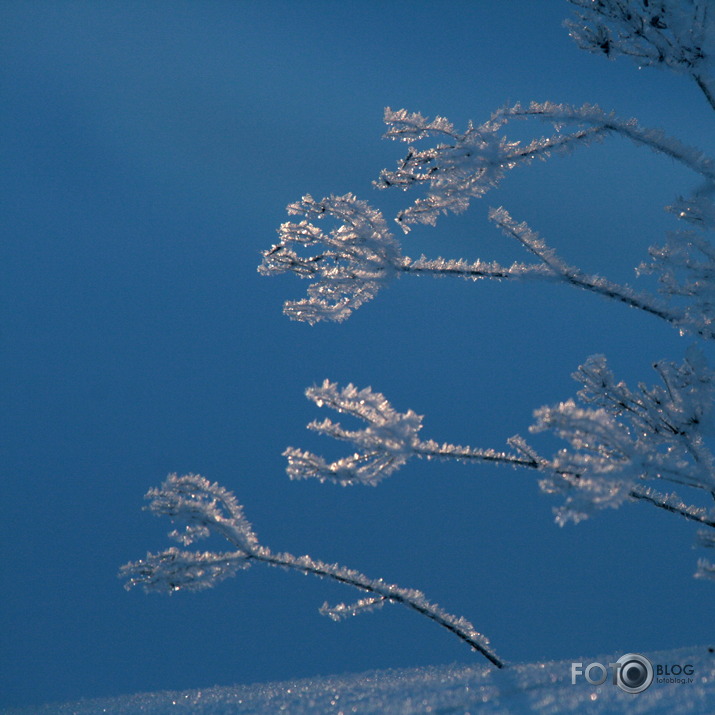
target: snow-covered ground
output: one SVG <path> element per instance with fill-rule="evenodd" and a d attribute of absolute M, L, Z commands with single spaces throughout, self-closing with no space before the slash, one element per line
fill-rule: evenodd
<path fill-rule="evenodd" d="M 514 665 L 502 671 L 480 664 L 472 666 L 447 666 L 371 672 L 264 684 L 218 687 L 178 692 L 162 692 L 82 701 L 38 708 L 5 711 L 6 715 L 80 715 L 149 713 L 155 715 L 184 712 L 211 715 L 234 713 L 333 713 L 499 713 L 660 713 L 669 715 L 677 713 L 715 714 L 715 652 L 709 647 L 692 647 L 644 654 L 657 670 L 658 664 L 686 682 L 658 682 L 658 675 L 645 693 L 628 694 L 608 680 L 601 686 L 590 685 L 581 677 L 574 686 L 571 682 L 571 661 Z M 622 654 L 580 659 L 586 668 L 590 662 L 614 663 Z M 681 675 L 677 666 L 687 671 Z"/>

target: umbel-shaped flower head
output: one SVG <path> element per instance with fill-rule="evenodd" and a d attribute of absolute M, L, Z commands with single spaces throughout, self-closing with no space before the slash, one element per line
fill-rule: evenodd
<path fill-rule="evenodd" d="M 211 552 L 183 551 L 174 546 L 158 554 L 148 554 L 145 559 L 125 565 L 120 572 L 121 578 L 127 578 L 127 589 L 140 584 L 148 591 L 165 592 L 206 589 L 235 574 L 237 570 L 249 567 L 252 558 L 261 550 L 256 535 L 245 517 L 241 506 L 231 492 L 199 475 L 191 474 L 184 475 L 170 474 L 160 487 L 151 489 L 146 496 L 150 503 L 147 509 L 156 515 L 167 515 L 174 521 L 185 525 L 184 531 L 174 530 L 169 535 L 186 546 L 213 533 L 223 536 L 237 548 L 231 552 Z"/>
<path fill-rule="evenodd" d="M 385 282 L 392 278 L 402 261 L 399 244 L 390 233 L 382 214 L 351 194 L 331 196 L 317 202 L 309 195 L 288 206 L 288 214 L 304 214 L 307 218 L 299 222 L 285 222 L 279 228 L 280 242 L 263 252 L 263 261 L 258 270 L 266 276 L 291 271 L 300 277 L 314 280 L 308 289 L 308 299 L 285 302 L 284 311 L 291 319 L 313 323 L 323 320 L 343 321 L 357 308 L 374 297 Z M 310 217 L 321 219 L 330 215 L 341 223 L 327 234 L 308 221 Z M 306 255 L 306 249 L 318 247 L 318 253 Z"/>
<path fill-rule="evenodd" d="M 292 479 L 317 478 L 322 481 L 334 481 L 343 485 L 362 484 L 374 485 L 401 467 L 414 452 L 419 442 L 417 435 L 422 426 L 422 417 L 411 410 L 404 413 L 396 412 L 384 395 L 367 388 L 360 390 L 351 384 L 341 389 L 337 385 L 326 380 L 323 384 L 306 390 L 306 396 L 320 407 L 328 406 L 340 413 L 357 417 L 367 422 L 367 427 L 360 430 L 347 430 L 327 417 L 321 422 L 314 421 L 307 426 L 316 432 L 353 443 L 360 451 L 331 463 L 327 462 L 320 456 L 291 447 L 287 448 L 284 453 L 288 460 L 287 472 Z"/>

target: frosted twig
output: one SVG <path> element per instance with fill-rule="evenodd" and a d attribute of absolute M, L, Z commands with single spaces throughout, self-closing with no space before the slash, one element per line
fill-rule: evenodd
<path fill-rule="evenodd" d="M 410 410 L 399 414 L 382 394 L 350 385 L 342 389 L 328 381 L 305 392 L 312 401 L 368 423 L 364 429 L 350 430 L 328 418 L 308 425 L 313 430 L 353 444 L 357 452 L 329 464 L 320 456 L 293 448 L 285 450 L 291 479 L 312 478 L 347 485 L 362 484 L 375 485 L 414 457 L 507 465 L 539 471 L 542 491 L 564 495 L 565 504 L 555 510 L 558 524 L 585 519 L 595 510 L 618 507 L 628 500 L 638 500 L 713 529 L 715 518 L 704 509 L 684 503 L 676 494 L 662 494 L 644 483 L 648 480 L 666 482 L 715 493 L 715 459 L 702 437 L 711 421 L 715 377 L 698 350 L 690 347 L 682 365 L 663 361 L 654 365 L 663 385 L 649 388 L 641 384 L 636 392 L 614 379 L 603 356 L 592 356 L 573 375 L 583 385 L 578 396 L 582 405 L 573 400 L 537 410 L 533 431 L 550 430 L 570 444 L 570 449 L 563 449 L 550 459 L 542 457 L 518 436 L 508 440 L 516 453 L 419 440 L 423 417 Z"/>
<path fill-rule="evenodd" d="M 142 585 L 146 591 L 173 593 L 182 590 L 197 590 L 211 587 L 254 563 L 263 563 L 329 579 L 351 586 L 371 595 L 354 606 L 322 607 L 321 612 L 335 619 L 338 612 L 344 615 L 366 611 L 385 602 L 398 603 L 426 617 L 449 631 L 480 653 L 499 669 L 505 665 L 489 646 L 489 640 L 477 632 L 469 621 L 451 614 L 427 600 L 422 592 L 387 583 L 381 579 L 371 579 L 359 572 L 336 564 L 330 564 L 304 556 L 297 557 L 287 553 L 275 553 L 261 544 L 243 514 L 242 507 L 228 490 L 197 475 L 179 475 L 171 474 L 160 487 L 149 491 L 147 497 L 151 502 L 148 509 L 157 515 L 166 515 L 189 526 L 183 535 L 173 532 L 172 536 L 188 544 L 213 532 L 223 537 L 237 549 L 227 553 L 183 551 L 173 547 L 158 554 L 148 554 L 146 559 L 128 563 L 120 569 L 120 578 L 127 578 L 126 588 Z"/>
<path fill-rule="evenodd" d="M 693 298 L 692 304 L 683 309 L 672 306 L 652 295 L 637 292 L 627 285 L 616 283 L 600 276 L 588 274 L 564 262 L 525 222 L 517 223 L 505 209 L 500 207 L 489 211 L 489 217 L 506 235 L 515 239 L 540 260 L 539 264 L 515 263 L 507 267 L 494 262 L 435 259 L 429 260 L 424 257 L 414 261 L 406 256 L 397 271 L 404 274 L 425 275 L 436 277 L 458 277 L 466 279 L 533 280 L 565 283 L 622 303 L 655 316 L 685 331 L 689 331 L 707 339 L 715 338 L 713 311 L 715 304 L 715 249 L 702 237 L 685 234 L 674 234 L 664 249 L 650 248 L 653 264 L 639 266 L 639 273 L 661 271 L 662 294 Z M 699 263 L 691 256 L 696 248 L 707 260 Z M 676 271 L 687 272 L 687 279 L 680 283 L 675 276 Z"/>
<path fill-rule="evenodd" d="M 715 339 L 715 332 L 703 326 L 693 328 L 686 312 L 671 308 L 653 296 L 635 292 L 630 286 L 618 284 L 599 276 L 586 274 L 577 268 L 570 266 L 560 259 L 554 251 L 546 245 L 537 233 L 531 230 L 525 222 L 517 223 L 504 208 L 490 209 L 490 219 L 496 223 L 506 235 L 513 237 L 540 259 L 549 270 L 546 274 L 535 274 L 535 277 L 549 277 L 617 301 L 651 314 L 682 329 L 690 329 L 708 339 Z"/>
<path fill-rule="evenodd" d="M 569 134 L 558 133 L 553 137 L 536 139 L 524 146 L 498 133 L 507 120 L 497 116 L 477 127 L 470 123 L 464 134 L 456 133 L 451 123 L 440 117 L 430 121 L 418 113 L 409 113 L 403 109 L 395 111 L 385 108 L 385 122 L 388 126 L 385 138 L 410 142 L 406 157 L 399 161 L 396 171 L 383 170 L 374 185 L 381 189 L 397 187 L 407 189 L 415 185 L 428 184 L 427 196 L 398 214 L 396 220 L 406 234 L 411 224 L 422 223 L 434 225 L 440 213 L 460 213 L 467 209 L 471 200 L 480 197 L 499 184 L 508 170 L 536 159 L 544 160 L 554 153 L 564 153 L 576 146 L 598 140 L 605 131 L 599 127 L 592 127 Z M 418 148 L 412 143 L 433 135 L 443 139 L 446 135 L 452 142 L 424 149 Z"/>
<path fill-rule="evenodd" d="M 619 54 L 631 57 L 639 66 L 663 67 L 686 74 L 693 78 L 713 108 L 715 104 L 712 88 L 712 79 L 707 75 L 712 66 L 712 51 L 715 40 L 712 7 L 708 0 L 684 0 L 678 2 L 631 0 L 568 0 L 579 8 L 576 21 L 565 22 L 578 46 L 594 53 L 602 53 L 611 59 Z"/>
<path fill-rule="evenodd" d="M 703 93 L 711 107 L 715 110 L 715 88 L 711 87 L 712 82 L 708 82 L 703 75 L 695 74 L 695 72 L 692 76 L 696 83 Z"/>
<path fill-rule="evenodd" d="M 646 487 L 636 486 L 630 491 L 629 495 L 632 499 L 644 501 L 664 510 L 713 529 L 715 529 L 715 520 L 709 517 L 705 509 L 700 508 L 685 504 L 680 498 L 673 494 L 665 495 Z"/>
<path fill-rule="evenodd" d="M 715 564 L 706 559 L 702 558 L 697 561 L 697 570 L 695 574 L 695 578 L 704 578 L 712 580 L 715 580 Z"/>
<path fill-rule="evenodd" d="M 654 263 L 640 267 L 640 272 L 661 271 L 661 294 L 691 297 L 691 304 L 684 309 L 565 264 L 525 223 L 517 224 L 503 208 L 490 210 L 490 218 L 508 235 L 513 236 L 541 261 L 536 264 L 514 263 L 507 267 L 495 262 L 422 257 L 416 260 L 403 255 L 398 241 L 390 233 L 381 212 L 350 194 L 315 201 L 309 194 L 287 208 L 290 214 L 305 214 L 304 221 L 283 223 L 279 230 L 280 242 L 264 252 L 259 272 L 272 275 L 289 271 L 312 281 L 306 299 L 285 302 L 284 312 L 293 319 L 313 323 L 323 320 L 343 321 L 391 280 L 404 274 L 477 279 L 562 281 L 650 313 L 680 328 L 710 339 L 715 338 L 712 315 L 715 305 L 714 252 L 705 238 L 672 238 L 666 247 L 649 249 Z M 642 129 L 634 120 L 623 120 L 592 105 L 577 107 L 547 102 L 503 108 L 479 128 L 470 124 L 465 134 L 457 133 L 445 118 L 427 119 L 420 114 L 386 109 L 387 137 L 412 142 L 432 136 L 449 137 L 453 143 L 420 150 L 412 145 L 394 173 L 383 170 L 378 187 L 428 185 L 427 195 L 396 217 L 406 232 L 412 222 L 434 224 L 439 213 L 464 211 L 472 198 L 480 197 L 499 183 L 507 169 L 595 140 L 611 131 L 677 160 L 706 178 L 710 187 L 715 185 L 715 162 L 698 150 L 669 137 L 659 130 Z M 561 125 L 568 122 L 591 126 L 586 129 L 535 140 L 523 147 L 498 133 L 511 118 L 539 117 Z M 715 224 L 715 210 L 705 187 L 691 200 L 680 199 L 671 209 L 681 217 L 706 227 Z M 326 234 L 307 219 L 336 218 L 338 226 Z M 706 255 L 707 263 L 697 263 L 686 253 L 694 247 Z M 688 280 L 680 285 L 675 272 L 689 272 Z M 307 250 L 315 248 L 317 252 L 305 256 Z"/>
<path fill-rule="evenodd" d="M 423 256 L 416 260 L 406 257 L 399 269 L 401 273 L 417 275 L 427 275 L 433 277 L 459 277 L 472 280 L 487 279 L 513 279 L 522 280 L 531 278 L 542 279 L 552 276 L 552 272 L 542 265 L 529 265 L 521 263 L 513 263 L 510 267 L 502 266 L 495 262 L 487 262 L 479 260 L 471 263 L 460 259 L 428 259 Z"/>
<path fill-rule="evenodd" d="M 309 194 L 287 207 L 289 214 L 303 214 L 307 218 L 297 223 L 287 222 L 281 225 L 279 231 L 280 242 L 263 252 L 263 261 L 257 270 L 264 275 L 274 275 L 289 271 L 313 281 L 308 290 L 308 299 L 285 302 L 284 311 L 291 319 L 313 323 L 323 320 L 343 321 L 362 304 L 372 299 L 402 263 L 399 245 L 391 235 L 381 213 L 350 194 L 342 196 L 330 196 L 316 202 Z M 308 221 L 311 217 L 320 220 L 330 215 L 340 223 L 327 234 Z M 318 247 L 318 254 L 304 256 L 306 249 Z"/>
<path fill-rule="evenodd" d="M 339 413 L 356 417 L 367 423 L 367 427 L 360 430 L 348 430 L 328 418 L 310 423 L 308 428 L 321 434 L 352 443 L 359 451 L 330 463 L 321 456 L 289 446 L 283 453 L 288 459 L 287 472 L 291 479 L 318 478 L 321 482 L 330 481 L 343 485 L 365 484 L 374 486 L 401 467 L 412 457 L 432 459 L 456 459 L 462 461 L 478 461 L 524 467 L 524 461 L 521 457 L 503 452 L 419 440 L 418 434 L 422 427 L 422 417 L 410 410 L 405 413 L 396 412 L 384 395 L 367 388 L 360 390 L 351 384 L 343 388 L 327 380 L 321 385 L 306 389 L 306 396 L 320 407 L 327 405 Z"/>
<path fill-rule="evenodd" d="M 522 118 L 535 117 L 555 123 L 572 123 L 593 125 L 605 132 L 615 133 L 667 156 L 683 164 L 709 181 L 715 181 L 715 162 L 697 148 L 687 145 L 657 129 L 648 129 L 640 127 L 635 119 L 624 120 L 611 113 L 605 112 L 598 106 L 587 104 L 580 107 L 550 102 L 531 102 L 527 108 L 519 104 L 499 110 L 495 113 L 494 118 Z"/>

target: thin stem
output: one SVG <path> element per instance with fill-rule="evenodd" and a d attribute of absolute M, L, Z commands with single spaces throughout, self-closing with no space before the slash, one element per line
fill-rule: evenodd
<path fill-rule="evenodd" d="M 697 74 L 692 74 L 693 78 L 705 96 L 708 102 L 713 109 L 715 109 L 715 97 L 701 76 Z"/>
<path fill-rule="evenodd" d="M 656 316 L 672 324 L 678 324 L 680 317 L 676 314 L 654 306 L 635 296 L 631 296 L 621 291 L 623 287 L 600 278 L 599 282 L 595 277 L 579 273 L 574 275 L 568 274 L 561 274 L 565 282 L 626 304 L 633 307 Z M 711 333 L 708 337 L 714 337 Z"/>
<path fill-rule="evenodd" d="M 418 275 L 431 275 L 435 277 L 453 276 L 476 279 L 481 278 L 503 280 L 510 279 L 514 280 L 537 279 L 553 282 L 555 279 L 622 303 L 655 316 L 673 325 L 679 326 L 683 316 L 651 304 L 645 300 L 625 292 L 623 287 L 604 279 L 580 273 L 571 273 L 555 270 L 553 266 L 548 266 L 553 272 L 545 272 L 541 266 L 522 266 L 518 272 L 502 267 L 490 268 L 488 264 L 447 265 L 437 266 L 434 261 L 418 265 L 414 262 L 397 266 L 397 270 L 403 273 Z M 715 338 L 713 331 L 701 329 L 694 332 L 706 339 Z M 503 225 L 504 230 L 508 231 L 518 239 L 518 235 Z"/>
<path fill-rule="evenodd" d="M 656 496 L 652 493 L 641 490 L 637 487 L 629 492 L 629 496 L 635 499 L 645 501 L 657 507 L 679 515 L 687 519 L 703 525 L 715 528 L 715 521 L 708 518 L 703 514 L 698 514 L 688 510 L 667 503 L 661 495 Z"/>
<path fill-rule="evenodd" d="M 483 278 L 506 279 L 516 277 L 507 270 L 503 268 L 493 269 L 488 268 L 486 263 L 484 268 L 473 266 L 469 267 L 449 266 L 437 267 L 429 263 L 422 265 L 416 265 L 414 263 L 400 266 L 399 270 L 404 273 L 410 273 L 418 275 L 432 274 L 434 277 L 447 276 L 457 276 L 467 278 Z"/>
<path fill-rule="evenodd" d="M 421 604 L 412 599 L 401 589 L 402 593 L 394 591 L 391 585 L 379 586 L 374 582 L 370 582 L 359 574 L 348 576 L 337 573 L 331 566 L 315 562 L 311 564 L 300 564 L 292 557 L 274 554 L 264 548 L 249 553 L 247 558 L 266 563 L 270 565 L 284 567 L 305 573 L 332 579 L 338 582 L 352 586 L 366 592 L 377 595 L 387 600 L 402 604 L 432 620 L 455 635 L 481 654 L 494 665 L 500 669 L 504 667 L 505 663 L 481 643 L 456 625 L 443 617 L 435 607 L 427 603 Z"/>
<path fill-rule="evenodd" d="M 715 180 L 715 168 L 712 161 L 701 156 L 692 159 L 694 149 L 672 138 L 664 142 L 658 134 L 610 117 L 601 111 L 590 117 L 565 105 L 533 106 L 526 108 L 517 107 L 499 111 L 499 116 L 527 117 L 536 116 L 550 119 L 592 124 L 603 130 L 610 131 L 628 138 L 635 142 L 649 147 L 676 160 L 710 180 Z M 700 77 L 694 75 L 696 81 L 711 103 L 711 94 Z"/>
<path fill-rule="evenodd" d="M 534 458 L 529 459 L 516 457 L 505 453 L 496 453 L 468 448 L 453 448 L 451 445 L 449 450 L 434 448 L 425 442 L 415 446 L 415 453 L 428 458 L 435 457 L 444 459 L 469 460 L 506 464 L 512 466 L 540 470 L 549 463 L 544 460 L 540 461 Z M 709 527 L 715 528 L 715 521 L 702 514 L 669 503 L 665 497 L 649 489 L 636 486 L 629 491 L 629 497 L 647 502 L 657 507 Z M 559 470 L 549 465 L 555 473 L 577 479 L 581 477 L 581 473 Z"/>
<path fill-rule="evenodd" d="M 591 128 L 578 131 L 572 134 L 563 136 L 559 135 L 549 138 L 545 144 L 530 145 L 523 149 L 520 149 L 511 154 L 506 156 L 503 160 L 496 162 L 488 162 L 487 165 L 494 165 L 501 166 L 514 159 L 529 159 L 544 154 L 548 156 L 551 151 L 558 148 L 567 146 L 573 142 L 577 142 L 592 136 L 597 136 L 608 132 L 610 128 L 601 126 L 591 127 Z"/>
<path fill-rule="evenodd" d="M 625 304 L 655 316 L 671 324 L 680 327 L 683 322 L 683 315 L 654 303 L 647 298 L 639 296 L 626 287 L 599 277 L 586 274 L 566 264 L 534 234 L 528 233 L 538 240 L 527 240 L 508 214 L 501 209 L 492 212 L 493 219 L 503 231 L 517 240 L 528 250 L 539 258 L 552 273 L 539 275 L 535 270 L 533 275 L 547 279 L 555 277 L 564 282 Z M 714 339 L 715 333 L 711 330 L 699 329 L 692 331 L 706 339 Z"/>
<path fill-rule="evenodd" d="M 539 468 L 537 460 L 522 458 L 504 453 L 468 448 L 463 448 L 452 445 L 445 445 L 441 448 L 428 442 L 421 442 L 414 445 L 413 450 L 418 456 L 427 458 L 452 459 L 463 461 L 470 460 L 481 462 L 486 462 L 506 464 L 516 467 L 522 467 Z"/>

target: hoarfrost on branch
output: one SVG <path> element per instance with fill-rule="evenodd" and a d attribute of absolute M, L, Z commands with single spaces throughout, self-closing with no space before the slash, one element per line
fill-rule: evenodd
<path fill-rule="evenodd" d="M 316 560 L 306 555 L 297 557 L 287 553 L 275 553 L 261 543 L 244 515 L 242 507 L 231 492 L 199 475 L 183 475 L 171 474 L 160 487 L 151 489 L 146 496 L 150 501 L 149 510 L 159 516 L 168 516 L 174 521 L 185 525 L 187 530 L 182 533 L 174 531 L 169 535 L 186 543 L 215 534 L 230 542 L 235 550 L 228 552 L 179 551 L 175 546 L 157 554 L 148 553 L 145 559 L 123 565 L 119 575 L 124 578 L 128 589 L 140 584 L 148 592 L 173 592 L 208 588 L 255 563 L 262 563 L 333 580 L 353 587 L 370 595 L 351 605 L 323 606 L 320 612 L 336 620 L 371 610 L 388 602 L 401 604 L 447 629 L 498 667 L 503 667 L 503 662 L 490 647 L 488 639 L 477 631 L 466 619 L 452 615 L 426 599 L 422 592 L 388 583 L 380 579 L 372 579 L 353 569 Z"/>
<path fill-rule="evenodd" d="M 516 221 L 504 207 L 489 209 L 489 218 L 504 235 L 522 245 L 530 260 L 506 266 L 487 259 L 408 257 L 380 211 L 351 193 L 315 201 L 309 194 L 288 206 L 288 214 L 302 218 L 281 224 L 278 242 L 264 252 L 259 271 L 267 276 L 289 272 L 309 281 L 306 298 L 285 302 L 284 311 L 291 319 L 307 322 L 344 321 L 394 279 L 405 275 L 561 283 L 619 302 L 665 322 L 701 344 L 687 348 L 683 361 L 660 360 L 653 365 L 661 384 L 631 388 L 614 377 L 603 355 L 588 357 L 573 375 L 582 387 L 574 398 L 535 410 L 531 433 L 550 431 L 567 445 L 547 458 L 518 435 L 508 440 L 509 452 L 420 439 L 423 417 L 410 410 L 399 413 L 380 392 L 326 382 L 305 392 L 314 403 L 365 424 L 356 430 L 327 418 L 308 425 L 314 431 L 352 444 L 355 452 L 333 462 L 293 446 L 285 450 L 291 479 L 315 478 L 344 485 L 376 485 L 414 458 L 497 464 L 532 471 L 542 490 L 563 498 L 555 511 L 558 524 L 581 521 L 602 509 L 638 501 L 698 525 L 697 542 L 700 547 L 715 548 L 715 456 L 712 451 L 714 376 L 702 350 L 715 336 L 715 248 L 709 239 L 715 226 L 715 162 L 702 151 L 668 135 L 594 106 L 534 102 L 503 107 L 480 124 L 470 123 L 462 133 L 445 117 L 430 118 L 404 109 L 385 109 L 386 138 L 406 144 L 406 153 L 393 170 L 383 169 L 374 186 L 416 192 L 417 198 L 394 217 L 404 239 L 416 225 L 434 226 L 441 214 L 461 212 L 501 184 L 511 170 L 617 136 L 688 168 L 699 182 L 692 194 L 676 197 L 667 209 L 688 228 L 674 231 L 649 249 L 649 258 L 636 268 L 636 276 L 657 275 L 657 291 L 639 290 L 569 265 L 527 223 Z M 175 546 L 121 568 L 128 587 L 141 585 L 148 591 L 202 590 L 258 562 L 331 579 L 358 589 L 363 596 L 352 604 L 324 605 L 320 611 L 335 620 L 382 607 L 386 602 L 403 604 L 452 632 L 499 668 L 504 664 L 467 620 L 448 614 L 419 592 L 369 578 L 356 571 L 303 556 L 273 552 L 260 543 L 232 493 L 198 475 L 170 475 L 161 487 L 149 491 L 150 510 L 184 525 L 169 535 L 185 547 L 211 535 L 221 536 L 233 546 L 229 552 L 181 550 Z M 715 110 L 715 11 L 708 0 L 569 0 L 578 10 L 568 29 L 580 47 L 612 58 L 625 54 L 642 66 L 664 67 L 690 77 Z M 545 122 L 554 130 L 525 143 L 507 137 L 506 129 L 514 121 Z M 700 558 L 696 576 L 715 580 L 715 564 Z M 315 224 L 334 222 L 327 232 Z"/>
<path fill-rule="evenodd" d="M 573 376 L 583 385 L 576 398 L 536 410 L 531 432 L 551 431 L 569 445 L 546 459 L 519 436 L 511 437 L 508 452 L 419 439 L 423 418 L 411 411 L 397 413 L 381 393 L 326 382 L 305 392 L 317 404 L 363 421 L 368 426 L 354 431 L 328 418 L 310 423 L 311 430 L 353 444 L 354 453 L 330 463 L 318 455 L 290 446 L 285 452 L 291 479 L 313 478 L 345 485 L 376 485 L 414 457 L 492 463 L 535 470 L 542 490 L 562 496 L 563 504 L 555 510 L 557 523 L 577 522 L 602 509 L 637 500 L 700 524 L 699 545 L 714 546 L 715 461 L 707 439 L 712 437 L 713 375 L 701 350 L 691 345 L 681 363 L 664 360 L 653 364 L 662 384 L 648 387 L 640 383 L 635 391 L 615 379 L 602 355 L 589 357 Z M 668 233 L 663 243 L 651 245 L 648 258 L 635 268 L 636 277 L 657 276 L 657 290 L 640 290 L 567 264 L 527 223 L 516 221 L 504 207 L 489 209 L 489 219 L 509 238 L 521 244 L 532 260 L 505 266 L 489 260 L 408 258 L 395 238 L 386 232 L 374 236 L 390 248 L 381 275 L 385 280 L 406 275 L 562 283 L 622 303 L 661 320 L 704 343 L 715 338 L 715 250 L 709 236 L 715 227 L 715 161 L 701 150 L 664 133 L 590 104 L 578 106 L 548 101 L 502 107 L 480 124 L 471 123 L 461 132 L 445 117 L 430 118 L 404 109 L 385 109 L 386 138 L 406 144 L 407 151 L 394 170 L 383 169 L 374 185 L 378 188 L 418 192 L 417 198 L 394 218 L 405 235 L 417 224 L 434 226 L 441 214 L 464 212 L 475 201 L 499 186 L 510 170 L 615 137 L 623 138 L 690 169 L 700 183 L 690 196 L 677 196 L 666 209 L 688 227 Z M 664 67 L 689 76 L 715 110 L 713 67 L 715 52 L 715 12 L 707 0 L 569 0 L 576 8 L 576 18 L 565 23 L 579 47 L 611 57 L 627 54 L 641 66 Z M 525 143 L 510 139 L 505 132 L 513 121 L 547 122 L 554 131 Z M 316 306 L 316 313 L 292 318 L 311 320 L 336 319 Z M 697 576 L 712 577 L 715 568 L 700 560 Z M 692 498 L 687 501 L 670 489 L 686 490 Z M 360 285 L 359 271 L 351 273 Z"/>

